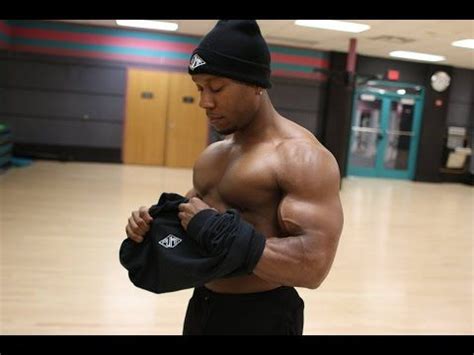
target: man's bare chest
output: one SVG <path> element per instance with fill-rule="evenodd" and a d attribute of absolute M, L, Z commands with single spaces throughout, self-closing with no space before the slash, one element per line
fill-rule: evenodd
<path fill-rule="evenodd" d="M 227 152 L 209 158 L 204 167 L 194 170 L 194 186 L 202 197 L 218 204 L 224 208 L 235 208 L 241 211 L 252 211 L 276 209 L 280 195 L 276 174 L 277 156 L 266 148 L 238 154 Z"/>

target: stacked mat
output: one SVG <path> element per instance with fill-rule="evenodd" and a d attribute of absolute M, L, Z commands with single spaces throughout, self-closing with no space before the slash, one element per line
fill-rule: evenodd
<path fill-rule="evenodd" d="M 10 128 L 6 125 L 0 122 L 0 169 L 5 168 L 10 164 L 12 157 L 12 152 L 13 146 L 11 132 Z"/>

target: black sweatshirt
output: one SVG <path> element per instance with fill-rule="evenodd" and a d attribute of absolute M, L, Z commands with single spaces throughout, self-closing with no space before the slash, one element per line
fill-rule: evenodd
<path fill-rule="evenodd" d="M 123 241 L 120 248 L 120 262 L 128 270 L 129 278 L 135 286 L 156 293 L 165 293 L 200 286 L 214 279 L 250 274 L 261 256 L 265 245 L 265 238 L 260 234 L 249 224 L 242 220 L 235 210 L 229 210 L 222 214 L 209 209 L 201 211 L 193 217 L 188 225 L 188 234 L 182 228 L 178 215 L 178 205 L 189 201 L 185 197 L 172 193 L 163 193 L 160 197 L 158 203 L 150 208 L 149 213 L 153 218 L 150 229 L 145 236 L 143 243 L 136 243 L 128 238 Z"/>

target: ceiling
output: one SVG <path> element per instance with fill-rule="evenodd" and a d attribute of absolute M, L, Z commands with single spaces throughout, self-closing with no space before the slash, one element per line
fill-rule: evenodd
<path fill-rule="evenodd" d="M 349 38 L 357 38 L 356 50 L 358 54 L 378 57 L 389 58 L 389 52 L 396 50 L 405 50 L 445 56 L 446 60 L 438 63 L 464 68 L 474 69 L 474 50 L 470 49 L 451 46 L 451 42 L 463 39 L 474 38 L 474 20 L 347 20 L 347 21 L 367 24 L 372 27 L 367 31 L 359 33 L 350 33 L 304 27 L 294 25 L 294 20 L 257 20 L 267 43 L 328 51 L 332 50 L 337 51 L 348 52 Z M 202 36 L 212 29 L 217 20 L 165 20 L 178 23 L 179 27 L 176 33 Z M 60 20 L 58 21 L 80 23 L 90 25 L 117 27 L 114 20 Z"/>

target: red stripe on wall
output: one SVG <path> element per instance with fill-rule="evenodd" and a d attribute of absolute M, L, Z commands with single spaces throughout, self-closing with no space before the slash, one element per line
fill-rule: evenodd
<path fill-rule="evenodd" d="M 296 78 L 294 77 L 310 79 L 321 81 L 326 81 L 327 79 L 327 75 L 322 73 L 309 73 L 290 71 L 278 70 L 274 70 L 276 71 L 272 71 L 272 75 L 281 77 L 285 77 Z"/>
<path fill-rule="evenodd" d="M 23 28 L 19 26 L 11 26 L 12 35 L 32 39 L 53 40 L 71 42 L 94 45 L 108 45 L 126 47 L 136 47 L 146 49 L 158 49 L 166 51 L 171 51 L 185 53 L 190 53 L 194 50 L 195 46 L 191 44 L 154 40 L 150 40 L 135 38 L 83 33 L 79 33 L 51 30 Z M 272 61 L 291 64 L 321 67 L 325 68 L 329 66 L 328 61 L 324 59 L 305 56 L 291 55 L 271 52 Z"/>
<path fill-rule="evenodd" d="M 301 65 L 312 66 L 327 68 L 329 67 L 329 61 L 324 59 L 311 57 L 307 57 L 301 56 L 276 53 L 271 53 L 271 58 L 272 62 L 277 62 L 281 63 Z"/>
<path fill-rule="evenodd" d="M 0 21 L 0 32 L 2 32 L 8 35 L 11 35 L 11 26 L 7 25 L 5 21 Z"/>
<path fill-rule="evenodd" d="M 15 44 L 9 48 L 13 51 L 30 52 L 55 55 L 78 57 L 83 57 L 99 59 L 113 60 L 129 62 L 134 62 L 159 65 L 168 66 L 173 66 L 186 70 L 189 63 L 188 60 L 183 60 L 164 58 L 151 57 L 128 55 L 112 54 L 94 51 L 80 51 L 74 50 L 39 47 L 24 45 L 19 45 Z"/>
<path fill-rule="evenodd" d="M 194 50 L 195 46 L 191 44 L 154 40 L 150 40 L 128 37 L 121 37 L 95 34 L 79 33 L 49 30 L 24 28 L 17 26 L 12 26 L 12 35 L 32 39 L 53 40 L 71 42 L 94 45 L 109 45 L 127 47 L 135 47 L 150 49 L 188 53 L 190 54 Z"/>

